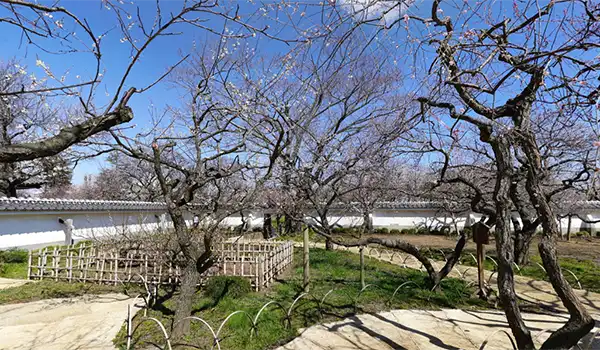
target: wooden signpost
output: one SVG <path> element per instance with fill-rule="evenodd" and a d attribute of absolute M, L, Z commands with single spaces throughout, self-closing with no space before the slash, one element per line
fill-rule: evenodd
<path fill-rule="evenodd" d="M 482 217 L 480 221 L 472 225 L 473 239 L 476 244 L 477 250 L 478 283 L 479 290 L 478 294 L 481 299 L 487 299 L 488 294 L 487 292 L 487 288 L 485 285 L 484 264 L 485 258 L 485 249 L 484 245 L 489 244 L 489 237 L 490 227 L 484 223 L 486 217 Z"/>

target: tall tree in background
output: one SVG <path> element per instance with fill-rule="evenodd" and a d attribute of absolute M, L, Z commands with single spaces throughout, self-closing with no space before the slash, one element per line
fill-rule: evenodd
<path fill-rule="evenodd" d="M 80 185 L 73 188 L 69 196 L 73 198 L 84 199 L 109 200 L 146 201 L 152 202 L 157 201 L 162 201 L 162 195 L 156 174 L 151 164 L 142 160 L 134 159 L 115 152 L 108 156 L 107 161 L 107 166 L 102 169 L 97 175 L 90 176 L 89 180 Z"/>

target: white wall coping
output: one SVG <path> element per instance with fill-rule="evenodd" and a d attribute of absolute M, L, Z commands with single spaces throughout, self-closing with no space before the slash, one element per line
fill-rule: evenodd
<path fill-rule="evenodd" d="M 0 197 L 0 212 L 39 211 L 157 211 L 166 210 L 166 202 L 117 201 L 95 200 L 53 199 L 13 198 Z M 400 201 L 396 202 L 376 202 L 373 209 L 443 209 L 442 203 L 429 201 Z M 574 201 L 576 202 L 564 203 L 572 209 L 600 209 L 600 201 Z M 335 204 L 329 209 L 336 210 L 348 209 L 359 204 L 357 203 L 350 203 L 346 205 L 339 204 Z M 247 210 L 253 210 L 272 211 L 265 208 L 255 208 L 247 208 Z"/>
<path fill-rule="evenodd" d="M 166 203 L 160 202 L 115 201 L 91 200 L 55 199 L 8 198 L 3 196 L 0 200 L 0 212 L 38 211 L 159 211 L 166 210 Z"/>

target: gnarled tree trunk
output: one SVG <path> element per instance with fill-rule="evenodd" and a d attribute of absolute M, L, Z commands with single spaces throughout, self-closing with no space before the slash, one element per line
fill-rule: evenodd
<path fill-rule="evenodd" d="M 548 202 L 539 180 L 542 175 L 543 169 L 541 158 L 535 137 L 525 123 L 525 130 L 521 132 L 520 145 L 528 160 L 529 165 L 527 176 L 526 188 L 531 200 L 539 215 L 543 231 L 543 235 L 539 244 L 538 249 L 550 281 L 555 291 L 569 312 L 570 317 L 566 324 L 551 335 L 543 344 L 542 349 L 570 348 L 576 345 L 580 339 L 593 329 L 595 322 L 578 298 L 562 273 L 556 253 L 556 238 L 559 234 L 559 230 L 554 212 Z"/>
<path fill-rule="evenodd" d="M 514 244 L 511 236 L 510 223 L 511 212 L 510 207 L 510 194 L 512 163 L 511 148 L 507 139 L 504 135 L 488 141 L 492 146 L 496 159 L 497 172 L 496 185 L 494 191 L 494 199 L 496 206 L 496 225 L 495 232 L 498 263 L 498 276 L 497 281 L 500 300 L 512 332 L 515 337 L 519 349 L 535 349 L 532 337 L 522 318 L 517 302 L 517 298 L 514 286 L 514 274 L 512 269 L 514 260 Z"/>

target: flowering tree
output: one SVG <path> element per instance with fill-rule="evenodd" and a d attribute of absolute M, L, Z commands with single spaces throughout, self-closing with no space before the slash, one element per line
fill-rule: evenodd
<path fill-rule="evenodd" d="M 546 139 L 540 136 L 537 120 L 543 116 L 550 125 L 560 129 L 590 122 L 589 116 L 595 107 L 599 91 L 593 82 L 597 75 L 592 68 L 599 64 L 595 56 L 587 54 L 588 50 L 598 48 L 599 43 L 594 27 L 600 8 L 588 3 L 551 3 L 545 6 L 534 6 L 533 2 L 518 6 L 508 13 L 492 11 L 492 4 L 483 3 L 485 10 L 471 8 L 467 2 L 455 10 L 468 15 L 455 17 L 444 16 L 441 1 L 433 1 L 430 18 L 410 16 L 411 20 L 435 27 L 427 39 L 436 49 L 432 87 L 426 97 L 418 98 L 425 114 L 430 115 L 432 109 L 446 111 L 453 122 L 453 132 L 464 123 L 475 129 L 481 142 L 489 151 L 494 166 L 495 186 L 492 192 L 496 241 L 499 263 L 498 286 L 500 299 L 519 348 L 534 348 L 532 337 L 521 316 L 516 300 L 512 267 L 514 260 L 514 239 L 510 224 L 513 205 L 521 212 L 525 208 L 530 211 L 542 227 L 543 235 L 538 246 L 539 252 L 552 285 L 571 316 L 568 322 L 552 334 L 542 348 L 563 348 L 573 346 L 593 328 L 594 322 L 577 297 L 563 275 L 557 261 L 555 240 L 559 233 L 556 211 L 551 204 L 552 197 L 565 188 L 571 187 L 591 170 L 584 161 L 582 171 L 569 166 L 571 176 L 563 178 L 559 186 L 545 186 L 554 167 L 561 162 L 544 161 L 544 155 L 555 150 L 544 142 L 560 142 L 557 133 Z M 487 25 L 482 29 L 472 29 L 471 19 L 476 17 Z M 450 137 L 456 140 L 463 136 L 452 132 Z M 578 161 L 567 156 L 567 163 Z"/>
<path fill-rule="evenodd" d="M 489 224 L 495 221 L 496 215 L 493 198 L 496 175 L 493 151 L 489 146 L 479 143 L 477 128 L 462 128 L 457 127 L 453 130 L 461 130 L 460 135 L 452 135 L 444 124 L 427 128 L 430 133 L 424 134 L 429 149 L 441 156 L 432 165 L 438 176 L 438 180 L 430 192 L 431 198 L 438 201 L 448 200 L 452 202 L 461 210 L 467 210 L 487 216 Z M 545 191 L 549 194 L 550 204 L 560 213 L 579 200 L 584 200 L 589 181 L 594 172 L 592 153 L 592 143 L 588 140 L 593 137 L 593 133 L 583 125 L 574 125 L 570 128 L 560 127 L 556 120 L 542 116 L 534 116 L 532 124 L 539 141 L 543 161 L 547 166 L 547 174 L 541 181 Z M 528 196 L 526 189 L 526 162 L 521 162 L 522 158 L 517 160 L 511 179 L 510 193 L 511 221 L 514 233 L 514 262 L 520 265 L 528 263 L 529 249 L 535 235 L 541 224 L 536 211 Z"/>
<path fill-rule="evenodd" d="M 552 2 L 542 5 L 535 1 L 515 2 L 512 8 L 505 8 L 491 1 L 447 3 L 434 0 L 425 15 L 408 8 L 404 2 L 368 1 L 344 1 L 347 10 L 373 40 L 368 42 L 370 47 L 392 51 L 396 48 L 401 49 L 414 77 L 421 83 L 414 89 L 425 120 L 424 130 L 432 148 L 440 152 L 442 181 L 459 183 L 474 193 L 471 205 L 491 214 L 495 226 L 496 248 L 499 260 L 498 287 L 500 300 L 519 348 L 534 349 L 532 335 L 522 319 L 515 294 L 513 270 L 515 234 L 510 227 L 513 208 L 518 211 L 525 224 L 540 225 L 543 232 L 538 249 L 552 285 L 571 316 L 567 323 L 551 335 L 541 348 L 570 348 L 593 328 L 594 322 L 564 278 L 557 260 L 555 240 L 559 234 L 556 211 L 551 204 L 553 197 L 586 181 L 593 169 L 589 158 L 580 154 L 574 157 L 569 152 L 578 153 L 582 148 L 590 150 L 587 145 L 564 148 L 555 145 L 565 143 L 559 130 L 583 127 L 587 132 L 578 135 L 590 145 L 597 135 L 596 105 L 600 89 L 597 84 L 598 57 L 594 53 L 600 45 L 597 33 L 598 5 L 587 2 Z M 478 173 L 493 181 L 493 191 L 483 190 L 458 165 L 470 161 L 469 157 L 457 160 L 455 148 L 469 149 L 472 158 L 488 166 Z"/>
<path fill-rule="evenodd" d="M 314 47 L 309 48 L 290 70 L 293 78 L 279 82 L 284 87 L 272 91 L 269 101 L 275 110 L 281 105 L 282 130 L 285 130 L 282 152 L 277 168 L 278 178 L 287 198 L 281 198 L 283 203 L 291 203 L 296 212 L 287 211 L 286 216 L 293 216 L 326 236 L 330 235 L 337 222 L 330 222 L 331 210 L 350 198 L 349 194 L 354 190 L 350 179 L 370 165 L 368 159 L 374 158 L 385 159 L 397 133 L 389 132 L 391 123 L 405 123 L 409 129 L 411 121 L 404 121 L 403 105 L 394 98 L 400 83 L 386 60 L 372 56 L 371 60 L 354 58 L 352 53 L 358 42 L 349 40 L 336 52 L 324 47 L 318 56 L 313 55 Z M 327 249 L 332 249 L 331 240 L 327 238 Z M 373 69 L 372 64 L 378 65 L 377 69 Z"/>
<path fill-rule="evenodd" d="M 173 36 L 182 34 L 185 29 L 200 30 L 209 35 L 239 39 L 261 37 L 288 43 L 303 42 L 321 34 L 320 29 L 314 26 L 309 34 L 296 23 L 286 32 L 290 36 L 271 34 L 270 26 L 263 23 L 280 22 L 278 17 L 285 15 L 276 4 L 250 7 L 249 13 L 243 13 L 236 4 L 220 4 L 214 0 L 191 1 L 179 4 L 158 2 L 154 4 L 104 0 L 96 14 L 102 21 L 94 20 L 69 9 L 68 2 L 61 6 L 60 1 L 49 5 L 21 0 L 0 0 L 0 26 L 9 30 L 18 30 L 22 36 L 23 42 L 37 56 L 36 65 L 42 76 L 23 71 L 32 78 L 14 90 L 0 92 L 0 98 L 5 100 L 24 95 L 34 95 L 40 98 L 60 98 L 63 110 L 53 128 L 35 138 L 12 144 L 0 146 L 0 163 L 30 160 L 54 155 L 97 134 L 133 120 L 134 112 L 128 105 L 131 98 L 154 87 L 189 56 L 184 50 L 180 58 L 163 67 L 152 66 L 151 78 L 146 83 L 132 82 L 132 77 L 141 64 L 142 58 L 158 41 L 168 43 Z M 118 67 L 107 71 L 105 58 L 108 54 L 104 49 L 106 40 L 118 40 L 125 48 L 119 51 Z M 50 66 L 44 58 L 52 55 L 64 55 L 65 60 L 72 60 L 76 65 L 62 72 Z M 299 4 L 285 4 L 285 10 L 297 11 Z M 262 26 L 251 24 L 257 18 L 262 19 Z M 174 46 L 169 48 L 176 52 L 179 48 Z M 104 81 L 105 75 L 110 75 L 111 79 Z M 279 33 L 280 27 L 272 32 Z"/>
<path fill-rule="evenodd" d="M 47 132 L 50 125 L 56 121 L 55 116 L 56 112 L 46 101 L 31 96 L 16 95 L 0 97 L 0 147 L 7 147 L 34 139 L 39 135 Z M 17 197 L 17 190 L 34 188 L 51 187 L 56 190 L 70 184 L 71 172 L 66 157 L 55 156 L 46 158 L 30 160 L 16 163 L 0 163 L 0 194 L 10 197 Z M 26 72 L 26 68 L 15 61 L 0 62 L 0 93 L 7 93 L 18 91 L 23 86 L 30 84 L 30 78 Z"/>
<path fill-rule="evenodd" d="M 269 150 L 257 151 L 265 138 L 280 139 L 279 129 L 275 128 L 276 120 L 265 118 L 255 112 L 260 109 L 261 98 L 256 99 L 257 93 L 243 88 L 243 77 L 239 68 L 245 59 L 244 55 L 220 55 L 229 43 L 221 42 L 215 46 L 205 49 L 192 57 L 191 61 L 177 69 L 172 83 L 182 91 L 182 103 L 170 105 L 153 118 L 153 125 L 149 126 L 143 136 L 129 137 L 125 133 L 113 132 L 115 149 L 127 156 L 152 166 L 161 195 L 167 205 L 167 210 L 174 227 L 174 238 L 181 252 L 182 260 L 182 282 L 176 308 L 174 321 L 177 325 L 172 336 L 176 338 L 183 336 L 189 328 L 189 320 L 183 320 L 192 312 L 192 298 L 202 273 L 215 264 L 217 256 L 214 251 L 214 242 L 222 238 L 222 221 L 233 213 L 241 213 L 255 204 L 255 198 L 262 184 L 269 176 L 278 152 L 277 146 Z M 186 221 L 186 212 L 194 211 L 199 217 L 198 224 L 191 228 Z"/>

